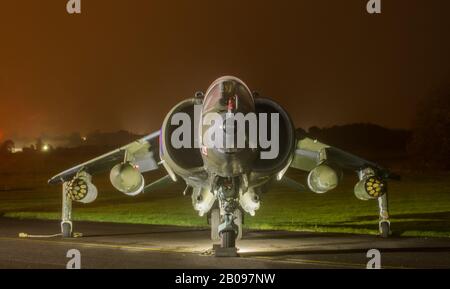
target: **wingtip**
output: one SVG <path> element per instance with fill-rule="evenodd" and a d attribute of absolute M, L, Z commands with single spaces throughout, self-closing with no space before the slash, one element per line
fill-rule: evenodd
<path fill-rule="evenodd" d="M 61 180 L 59 178 L 53 177 L 51 178 L 47 181 L 49 183 L 47 184 L 54 185 L 61 183 Z"/>
<path fill-rule="evenodd" d="M 401 176 L 398 174 L 392 172 L 388 170 L 384 170 L 382 174 L 382 177 L 387 180 L 401 181 L 399 180 L 401 180 Z"/>
<path fill-rule="evenodd" d="M 389 178 L 396 181 L 401 181 L 402 177 L 399 175 L 395 173 L 390 173 Z"/>

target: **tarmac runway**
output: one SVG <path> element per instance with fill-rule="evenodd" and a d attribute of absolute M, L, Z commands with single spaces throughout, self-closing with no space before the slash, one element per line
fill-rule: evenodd
<path fill-rule="evenodd" d="M 381 253 L 381 268 L 450 268 L 450 239 L 441 238 L 403 238 L 397 237 L 385 239 L 376 236 L 360 235 L 279 231 L 260 231 L 252 230 L 244 232 L 244 239 L 237 242 L 240 258 L 218 258 L 211 254 L 212 243 L 209 238 L 210 230 L 168 226 L 121 224 L 85 222 L 74 222 L 74 231 L 83 233 L 83 237 L 66 239 L 60 237 L 46 238 L 19 238 L 18 234 L 22 232 L 39 235 L 60 233 L 59 221 L 24 220 L 0 218 L 0 268 L 65 268 L 68 261 L 66 255 L 69 249 L 78 249 L 81 254 L 81 268 L 132 268 L 221 269 L 266 269 L 299 268 L 365 268 L 369 259 L 366 255 L 369 249 L 378 249 Z"/>

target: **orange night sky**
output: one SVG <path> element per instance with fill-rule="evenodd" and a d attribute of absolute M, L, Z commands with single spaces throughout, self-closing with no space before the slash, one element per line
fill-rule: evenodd
<path fill-rule="evenodd" d="M 76 131 L 84 133 L 98 129 L 108 131 L 124 129 L 137 133 L 146 133 L 158 128 L 165 114 L 174 104 L 200 90 L 205 90 L 215 78 L 227 74 L 238 76 L 263 95 L 274 98 L 287 108 L 298 126 L 306 128 L 313 125 L 324 126 L 357 122 L 370 122 L 394 128 L 409 128 L 419 99 L 437 93 L 450 93 L 449 1 L 383 0 L 382 15 L 369 15 L 365 10 L 366 0 L 255 1 L 165 0 L 144 1 L 138 0 L 82 0 L 82 15 L 70 15 L 66 13 L 64 0 L 35 1 L 4 0 L 0 10 L 0 138 L 29 139 L 42 135 L 66 135 Z"/>

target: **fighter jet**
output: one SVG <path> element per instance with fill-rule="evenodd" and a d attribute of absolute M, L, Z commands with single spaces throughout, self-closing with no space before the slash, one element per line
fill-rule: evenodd
<path fill-rule="evenodd" d="M 93 175 L 109 171 L 112 185 L 119 191 L 130 196 L 151 192 L 171 183 L 181 181 L 187 185 L 183 193 L 191 195 L 193 207 L 200 216 L 205 216 L 211 228 L 211 240 L 221 242 L 221 249 L 235 248 L 236 240 L 242 239 L 242 227 L 244 215 L 254 216 L 261 205 L 260 198 L 275 183 L 281 183 L 300 191 L 306 190 L 306 186 L 286 176 L 287 169 L 293 168 L 308 172 L 307 186 L 312 192 L 323 194 L 337 187 L 342 178 L 344 169 L 354 171 L 360 179 L 353 191 L 359 200 L 377 200 L 379 207 L 379 228 L 381 236 L 386 237 L 390 234 L 387 193 L 387 180 L 396 177 L 390 171 L 377 164 L 311 138 L 305 132 L 296 129 L 287 111 L 275 101 L 251 91 L 245 83 L 236 77 L 226 76 L 215 80 L 205 92 L 197 92 L 194 96 L 175 105 L 165 118 L 159 130 L 120 148 L 67 170 L 51 178 L 49 184 L 63 184 L 63 213 L 61 227 L 63 237 L 72 237 L 71 202 L 91 203 L 97 198 L 97 190 L 92 181 Z M 146 185 L 143 173 L 161 169 L 167 176 Z"/>

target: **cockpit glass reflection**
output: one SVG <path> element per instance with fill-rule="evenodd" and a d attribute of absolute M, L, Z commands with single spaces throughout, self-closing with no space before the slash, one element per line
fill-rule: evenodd
<path fill-rule="evenodd" d="M 253 98 L 250 92 L 245 85 L 233 79 L 218 81 L 211 89 L 209 89 L 205 98 L 204 112 L 209 112 L 213 111 L 218 113 L 223 112 L 249 112 L 254 110 L 254 105 Z"/>

